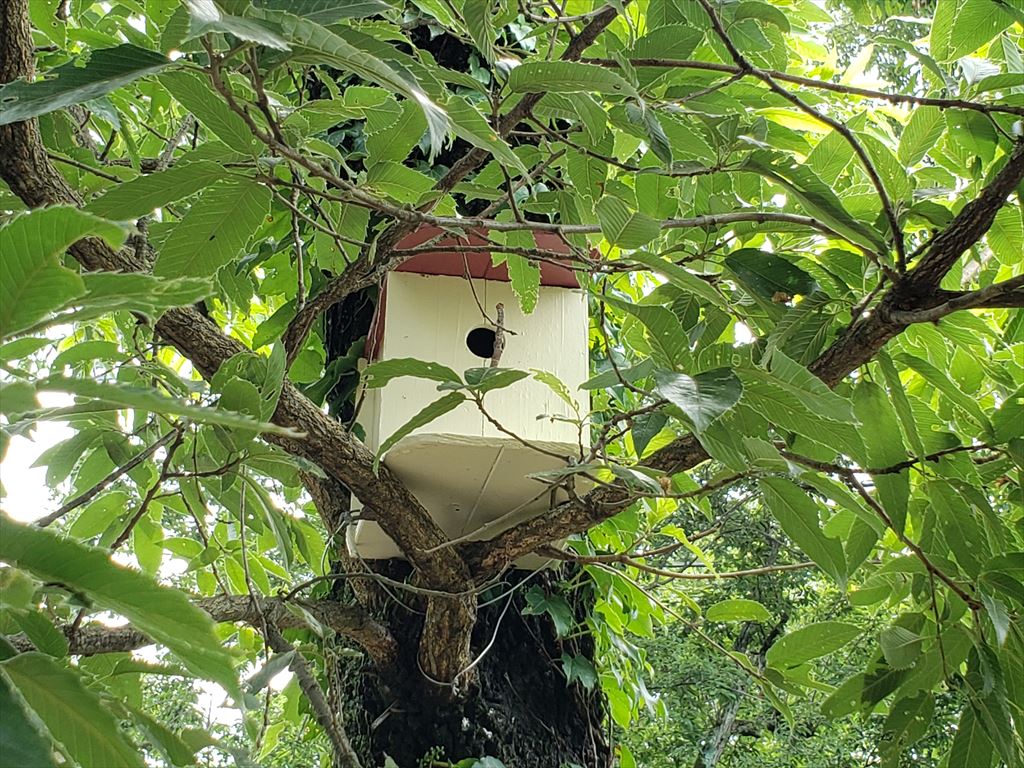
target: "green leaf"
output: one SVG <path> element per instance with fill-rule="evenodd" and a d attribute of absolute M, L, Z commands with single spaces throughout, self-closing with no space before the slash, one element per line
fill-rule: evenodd
<path fill-rule="evenodd" d="M 671 369 L 686 364 L 691 358 L 689 347 L 690 341 L 679 320 L 671 310 L 663 306 L 651 304 L 640 304 L 630 303 L 611 296 L 602 296 L 601 300 L 607 304 L 635 317 L 644 325 L 647 330 L 654 357 L 664 366 Z M 616 384 L 618 379 L 613 379 Z"/>
<path fill-rule="evenodd" d="M 635 251 L 629 254 L 629 260 L 637 262 L 652 269 L 668 279 L 670 283 L 684 291 L 700 298 L 726 312 L 730 311 L 730 307 L 723 297 L 709 283 L 682 267 L 647 251 Z"/>
<path fill-rule="evenodd" d="M 0 753 L 9 765 L 27 768 L 55 768 L 55 764 L 52 747 L 32 722 L 21 701 L 15 693 L 12 685 L 6 676 L 0 674 Z"/>
<path fill-rule="evenodd" d="M 936 479 L 928 482 L 926 488 L 934 515 L 948 545 L 961 569 L 973 579 L 978 577 L 985 562 L 992 553 L 985 532 L 980 523 L 977 512 L 973 506 L 946 481 Z"/>
<path fill-rule="evenodd" d="M 902 441 L 898 420 L 893 405 L 883 389 L 873 382 L 861 380 L 854 390 L 853 399 L 855 413 L 862 426 L 860 433 L 865 446 L 867 465 L 873 468 L 884 468 L 896 465 L 906 460 L 907 454 Z M 897 473 L 875 474 L 872 478 L 878 493 L 879 500 L 893 522 L 897 532 L 902 533 L 905 524 L 910 491 L 910 478 L 908 469 Z"/>
<path fill-rule="evenodd" d="M 444 108 L 448 116 L 452 130 L 456 135 L 473 145 L 488 152 L 501 163 L 525 176 L 529 171 L 515 152 L 498 134 L 478 108 L 461 96 L 453 96 L 445 104 Z M 489 4 L 490 0 L 480 0 Z"/>
<path fill-rule="evenodd" d="M 541 277 L 541 273 L 538 264 L 521 255 L 509 253 L 506 257 L 510 282 L 524 315 L 531 314 L 535 308 L 538 300 Z"/>
<path fill-rule="evenodd" d="M 915 696 L 900 698 L 893 704 L 882 728 L 881 751 L 891 765 L 897 765 L 899 758 L 908 747 L 925 735 L 931 722 L 934 712 L 934 698 L 930 693 L 922 692 Z"/>
<path fill-rule="evenodd" d="M 256 150 L 257 141 L 243 119 L 230 108 L 221 95 L 213 90 L 207 79 L 191 72 L 178 71 L 163 74 L 159 79 L 161 83 L 181 105 L 230 148 L 245 155 L 252 155 Z"/>
<path fill-rule="evenodd" d="M 494 44 L 495 32 L 492 13 L 493 0 L 464 0 L 463 7 L 462 20 L 476 47 L 485 61 L 493 64 L 495 57 L 495 51 Z"/>
<path fill-rule="evenodd" d="M 207 190 L 173 229 L 160 249 L 153 270 L 155 275 L 166 277 L 207 277 L 235 258 L 261 223 L 270 206 L 271 192 L 265 187 L 249 180 L 227 181 Z"/>
<path fill-rule="evenodd" d="M 58 259 L 67 247 L 86 236 L 100 236 L 115 248 L 122 243 L 126 233 L 123 228 L 71 207 L 55 206 L 19 215 L 0 229 L 0 337 L 5 337 L 29 327 L 84 292 L 84 284 L 78 274 L 60 265 Z"/>
<path fill-rule="evenodd" d="M 393 6 L 382 0 L 252 0 L 251 5 L 258 9 L 272 11 L 284 11 L 324 25 L 332 24 L 344 19 L 369 17 L 394 10 Z"/>
<path fill-rule="evenodd" d="M 656 220 L 642 213 L 632 211 L 619 198 L 606 196 L 597 202 L 596 211 L 603 235 L 611 244 L 628 249 L 640 248 L 660 235 L 660 225 Z"/>
<path fill-rule="evenodd" d="M 819 507 L 807 494 L 792 482 L 782 478 L 762 478 L 758 482 L 770 510 L 785 532 L 801 550 L 839 584 L 844 586 L 846 578 L 846 562 L 840 542 L 825 535 L 819 521 Z"/>
<path fill-rule="evenodd" d="M 409 376 L 443 382 L 461 384 L 462 380 L 456 372 L 446 366 L 437 363 L 420 361 L 412 358 L 394 358 L 373 363 L 368 366 L 363 373 L 365 385 L 370 388 L 377 388 L 385 386 L 388 382 L 395 378 Z"/>
<path fill-rule="evenodd" d="M 493 390 L 505 388 L 529 376 L 529 372 L 513 369 L 490 367 L 477 367 L 468 369 L 464 373 L 466 388 L 483 393 Z M 441 385 L 440 389 L 444 389 L 445 385 Z"/>
<path fill-rule="evenodd" d="M 637 91 L 629 82 L 611 70 L 594 65 L 567 61 L 534 61 L 524 63 L 514 68 L 508 78 L 508 89 L 514 93 L 599 93 L 626 97 L 639 98 Z"/>
<path fill-rule="evenodd" d="M 877 232 L 855 219 L 845 208 L 831 187 L 827 186 L 807 165 L 800 165 L 785 156 L 759 151 L 750 154 L 742 167 L 770 179 L 790 192 L 810 215 L 820 219 L 823 223 L 851 241 L 877 253 L 887 253 L 885 243 Z"/>
<path fill-rule="evenodd" d="M 705 617 L 708 621 L 723 622 L 750 621 L 763 623 L 772 621 L 772 615 L 760 602 L 753 600 L 736 598 L 721 601 L 709 607 L 705 613 Z"/>
<path fill-rule="evenodd" d="M 687 24 L 670 24 L 654 29 L 637 39 L 633 47 L 631 58 L 642 59 L 646 58 L 686 60 L 690 56 L 704 37 L 704 32 Z"/>
<path fill-rule="evenodd" d="M 817 286 L 817 282 L 807 273 L 779 255 L 757 249 L 745 248 L 730 253 L 723 262 L 745 285 L 763 298 L 774 300 L 780 294 L 788 299 L 797 295 L 808 296 Z"/>
<path fill-rule="evenodd" d="M 37 382 L 38 391 L 62 392 L 93 400 L 92 407 L 105 406 L 112 409 L 128 408 L 151 413 L 180 416 L 198 423 L 214 424 L 222 426 L 248 429 L 295 437 L 298 433 L 290 429 L 257 421 L 243 415 L 223 410 L 189 404 L 185 401 L 159 394 L 153 389 L 123 385 L 107 382 L 56 376 L 52 376 Z"/>
<path fill-rule="evenodd" d="M 83 67 L 77 61 L 68 63 L 52 71 L 49 78 L 30 83 L 19 80 L 0 87 L 0 125 L 19 122 L 100 97 L 137 79 L 160 71 L 171 63 L 164 55 L 129 43 L 112 48 L 93 50 Z"/>
<path fill-rule="evenodd" d="M 938 0 L 929 37 L 931 54 L 940 61 L 950 61 L 971 54 L 994 37 L 1013 22 L 1014 18 L 1002 5 L 991 0 Z"/>
<path fill-rule="evenodd" d="M 924 638 L 904 627 L 898 626 L 891 626 L 882 631 L 879 638 L 879 644 L 887 663 L 894 669 L 905 669 L 913 665 L 920 655 Z"/>
<path fill-rule="evenodd" d="M 591 660 L 582 655 L 573 656 L 563 652 L 562 657 L 563 670 L 569 683 L 578 682 L 588 690 L 592 690 L 597 684 L 599 680 L 598 673 Z M 475 765 L 481 765 L 480 761 Z"/>
<path fill-rule="evenodd" d="M 159 318 L 167 308 L 191 305 L 211 295 L 214 290 L 212 281 L 207 278 L 184 277 L 171 279 L 136 273 L 89 272 L 82 275 L 87 293 L 72 303 L 80 308 L 73 317 L 77 320 L 93 315 L 125 310 L 140 313 L 152 318 Z"/>
<path fill-rule="evenodd" d="M 224 178 L 226 171 L 222 166 L 211 161 L 197 161 L 176 166 L 154 174 L 142 175 L 132 180 L 113 187 L 100 197 L 89 203 L 85 210 L 97 216 L 115 220 L 136 219 L 168 204 L 185 198 Z"/>
<path fill-rule="evenodd" d="M 83 766 L 103 766 L 107 768 L 137 768 L 143 765 L 142 758 L 121 732 L 117 721 L 102 705 L 98 697 L 86 688 L 77 674 L 42 654 L 32 652 L 20 654 L 0 664 L 0 668 L 27 704 L 43 723 L 56 741 L 62 745 L 76 762 Z M 6 710 L 3 719 L 7 719 Z"/>
<path fill-rule="evenodd" d="M 106 551 L 85 546 L 43 530 L 15 523 L 5 515 L 0 515 L 0 560 L 28 571 L 44 581 L 60 583 L 75 591 L 84 593 L 99 605 L 125 617 L 140 631 L 165 646 L 195 674 L 218 683 L 239 700 L 240 692 L 230 655 L 213 631 L 214 625 L 207 613 L 192 605 L 182 592 L 159 585 L 143 574 L 114 564 Z M 88 765 L 107 765 L 100 761 L 84 763 Z"/>
<path fill-rule="evenodd" d="M 993 764 L 993 745 L 972 709 L 967 706 L 961 713 L 951 748 L 946 762 L 947 768 L 987 768 Z"/>
<path fill-rule="evenodd" d="M 541 615 L 547 613 L 553 621 L 557 635 L 562 638 L 569 634 L 576 622 L 572 609 L 566 600 L 560 595 L 546 593 L 540 586 L 532 586 L 525 595 L 526 605 L 522 610 L 523 615 Z"/>
<path fill-rule="evenodd" d="M 851 624 L 832 621 L 827 621 L 808 625 L 787 634 L 769 648 L 766 654 L 766 663 L 770 666 L 783 670 L 796 667 L 816 658 L 827 655 L 841 649 L 861 634 L 860 628 Z"/>
<path fill-rule="evenodd" d="M 987 417 L 975 400 L 965 393 L 943 372 L 924 359 L 908 354 L 902 353 L 895 356 L 899 362 L 915 371 L 930 384 L 940 391 L 945 398 L 962 410 L 973 421 L 980 427 L 990 433 L 992 428 Z"/>
<path fill-rule="evenodd" d="M 299 58 L 332 65 L 354 73 L 365 80 L 378 84 L 415 102 L 423 112 L 427 121 L 432 154 L 439 150 L 444 142 L 448 127 L 448 121 L 445 114 L 417 84 L 410 82 L 389 65 L 366 50 L 357 47 L 333 32 L 310 20 L 282 13 L 280 19 L 283 31 Z"/>
<path fill-rule="evenodd" d="M 377 462 L 392 447 L 405 437 L 417 429 L 428 424 L 443 415 L 457 408 L 467 398 L 462 392 L 451 392 L 426 406 L 385 440 L 378 449 Z"/>
<path fill-rule="evenodd" d="M 184 0 L 190 15 L 190 25 L 189 40 L 211 33 L 226 33 L 243 40 L 254 42 L 260 45 L 279 50 L 289 50 L 288 44 L 272 30 L 263 25 L 259 21 L 225 13 L 211 0 Z"/>
<path fill-rule="evenodd" d="M 692 377 L 685 374 L 660 371 L 655 373 L 656 392 L 686 414 L 698 432 L 703 431 L 716 419 L 733 408 L 740 399 L 743 389 L 741 381 L 731 369 L 719 368 L 698 374 Z"/>
<path fill-rule="evenodd" d="M 928 151 L 935 147 L 946 126 L 943 114 L 937 107 L 919 106 L 914 109 L 909 120 L 900 137 L 897 153 L 898 160 L 905 166 L 912 166 L 921 161 Z"/>

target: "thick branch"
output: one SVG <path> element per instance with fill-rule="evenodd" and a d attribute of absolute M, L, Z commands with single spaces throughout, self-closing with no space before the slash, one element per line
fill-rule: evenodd
<path fill-rule="evenodd" d="M 395 641 L 387 629 L 369 617 L 362 609 L 327 600 L 306 602 L 297 600 L 291 602 L 307 611 L 322 624 L 359 643 L 378 666 L 389 666 L 395 659 L 397 648 Z M 195 604 L 209 614 L 217 622 L 243 622 L 261 628 L 263 615 L 268 622 L 281 630 L 305 626 L 303 620 L 286 608 L 286 601 L 278 598 L 260 598 L 259 604 L 255 605 L 249 595 L 241 596 L 220 596 L 196 599 Z M 61 628 L 68 639 L 70 654 L 87 656 L 99 654 L 130 651 L 154 643 L 145 634 L 129 626 L 112 627 L 94 623 L 78 627 L 69 624 Z M 31 643 L 22 636 L 15 636 L 14 645 L 20 650 L 31 650 Z"/>

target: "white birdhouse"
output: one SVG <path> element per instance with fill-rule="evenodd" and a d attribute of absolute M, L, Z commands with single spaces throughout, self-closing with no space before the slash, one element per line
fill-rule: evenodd
<path fill-rule="evenodd" d="M 577 389 L 588 377 L 588 300 L 570 269 L 543 262 L 537 307 L 524 316 L 512 291 L 505 265 L 492 266 L 490 252 L 418 254 L 388 276 L 367 345 L 370 361 L 404 358 L 440 363 L 457 372 L 490 365 L 495 339 L 494 328 L 482 314 L 481 306 L 493 321 L 497 303 L 504 306 L 504 347 L 498 364 L 503 368 L 545 371 L 555 375 L 579 401 L 582 416 L 589 412 L 587 394 Z M 528 475 L 565 466 L 562 456 L 579 457 L 582 431 L 570 421 L 579 416 L 545 384 L 531 376 L 483 397 L 487 413 L 516 438 L 496 428 L 471 400 L 406 436 L 389 450 L 382 461 L 405 483 L 449 537 L 488 538 L 548 508 L 552 501 L 549 487 Z M 358 419 L 365 429 L 368 446 L 373 450 L 440 395 L 435 381 L 404 377 L 391 380 L 383 388 L 367 390 Z M 348 530 L 349 549 L 367 559 L 401 557 L 399 549 L 374 521 L 360 520 Z M 399 245 L 411 249 L 443 233 L 424 227 Z M 555 236 L 538 235 L 538 247 L 565 252 L 567 247 Z M 470 237 L 470 244 L 484 244 L 483 239 Z M 584 428 L 581 444 L 589 444 Z M 468 242 L 449 238 L 445 243 Z"/>

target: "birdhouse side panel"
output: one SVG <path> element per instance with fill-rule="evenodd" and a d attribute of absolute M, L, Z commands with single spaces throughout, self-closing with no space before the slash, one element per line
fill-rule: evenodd
<path fill-rule="evenodd" d="M 586 394 L 577 389 L 588 375 L 586 297 L 582 291 L 542 285 L 535 312 L 523 316 L 508 282 L 473 280 L 473 290 L 464 278 L 397 273 L 389 276 L 381 359 L 410 358 L 440 363 L 462 374 L 467 368 L 488 366 L 491 359 L 474 354 L 466 340 L 472 331 L 491 327 L 481 314 L 479 302 L 493 320 L 497 302 L 505 306 L 505 326 L 509 329 L 500 361 L 501 367 L 545 370 L 557 376 L 581 402 L 582 412 L 587 412 Z M 574 411 L 544 384 L 531 378 L 486 395 L 485 407 L 503 426 L 525 439 L 574 445 L 580 440 L 577 427 L 551 417 L 575 418 Z M 433 381 L 405 377 L 393 380 L 370 396 L 376 399 L 375 428 L 366 430 L 376 434 L 375 444 L 391 435 L 428 404 L 442 395 Z M 467 402 L 417 431 L 421 433 L 446 434 L 510 439 L 487 421 L 473 402 Z"/>

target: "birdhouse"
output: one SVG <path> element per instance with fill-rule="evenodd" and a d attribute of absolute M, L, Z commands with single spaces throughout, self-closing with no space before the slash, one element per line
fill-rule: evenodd
<path fill-rule="evenodd" d="M 588 300 L 573 271 L 556 263 L 542 262 L 538 301 L 533 312 L 524 315 L 512 290 L 506 265 L 493 266 L 489 251 L 440 251 L 417 254 L 388 275 L 366 346 L 369 361 L 409 358 L 442 364 L 457 372 L 491 365 L 495 344 L 496 305 L 503 304 L 501 367 L 552 373 L 578 398 L 583 416 L 589 411 L 586 393 L 577 389 L 588 377 Z M 530 475 L 566 466 L 565 457 L 577 457 L 588 442 L 586 432 L 571 422 L 580 416 L 546 384 L 531 376 L 485 394 L 486 416 L 472 399 L 409 434 L 389 449 L 382 462 L 397 474 L 450 538 L 486 539 L 549 508 L 554 498 L 549 486 Z M 374 450 L 441 394 L 436 381 L 403 376 L 366 392 L 358 420 L 365 430 L 368 446 Z M 367 559 L 401 557 L 400 550 L 375 522 L 366 518 L 348 529 L 349 550 Z M 414 249 L 445 234 L 434 228 L 422 228 L 399 244 L 400 249 Z M 569 253 L 559 237 L 540 233 L 536 237 L 539 249 Z M 456 239 L 446 235 L 438 244 L 486 245 L 478 235 Z"/>

